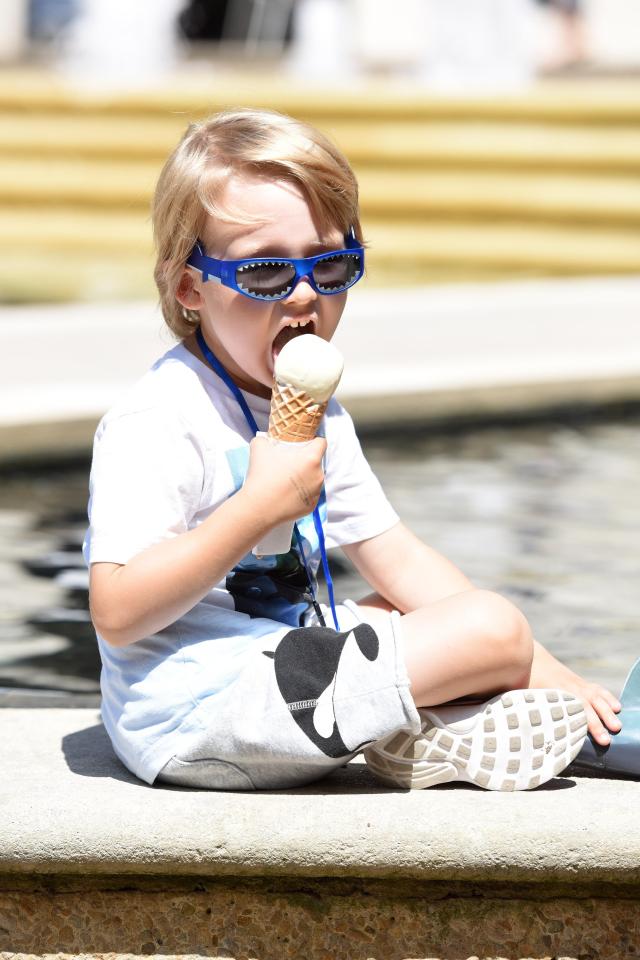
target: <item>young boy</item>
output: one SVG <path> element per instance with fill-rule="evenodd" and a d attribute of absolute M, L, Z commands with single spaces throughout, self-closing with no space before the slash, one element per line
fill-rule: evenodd
<path fill-rule="evenodd" d="M 356 180 L 345 158 L 322 134 L 296 120 L 268 111 L 236 110 L 191 126 L 161 172 L 152 210 L 158 255 L 155 275 L 166 321 L 179 341 L 105 416 L 96 431 L 85 558 L 90 567 L 90 602 L 102 659 L 103 718 L 117 755 L 140 779 L 219 789 L 283 788 L 316 780 L 366 748 L 372 767 L 389 782 L 420 787 L 459 778 L 493 789 L 532 788 L 557 773 L 577 754 L 588 728 L 600 744 L 619 726 L 613 694 L 576 676 L 533 641 L 527 620 L 507 599 L 473 586 L 454 565 L 417 539 L 399 520 L 364 458 L 349 416 L 335 399 L 329 403 L 320 436 L 308 444 L 277 445 L 253 432 L 266 429 L 275 356 L 290 338 L 308 332 L 330 341 L 341 318 L 349 287 L 362 277 L 364 266 Z M 318 526 L 323 527 L 328 546 L 340 546 L 375 592 L 357 603 L 347 601 L 337 606 L 338 631 L 328 628 L 313 595 L 320 556 Z M 298 534 L 287 554 L 258 558 L 250 551 L 271 528 L 285 520 L 298 520 Z M 490 702 L 424 709 L 473 696 Z M 309 516 L 318 502 L 320 523 Z"/>

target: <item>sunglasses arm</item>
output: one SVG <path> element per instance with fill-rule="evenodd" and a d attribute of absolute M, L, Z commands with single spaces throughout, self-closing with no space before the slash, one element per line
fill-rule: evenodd
<path fill-rule="evenodd" d="M 187 259 L 186 264 L 199 270 L 202 274 L 202 279 L 205 283 L 210 279 L 218 283 L 223 283 L 223 264 L 218 263 L 202 253 L 201 246 L 197 243 L 190 255 Z"/>

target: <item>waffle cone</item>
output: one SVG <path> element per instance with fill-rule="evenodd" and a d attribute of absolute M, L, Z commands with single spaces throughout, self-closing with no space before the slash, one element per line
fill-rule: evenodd
<path fill-rule="evenodd" d="M 329 401 L 320 404 L 303 391 L 276 380 L 273 386 L 268 431 L 268 435 L 273 438 L 289 442 L 302 442 L 314 439 Z"/>

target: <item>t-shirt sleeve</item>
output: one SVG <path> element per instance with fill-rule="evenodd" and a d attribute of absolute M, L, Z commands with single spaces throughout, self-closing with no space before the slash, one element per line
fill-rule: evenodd
<path fill-rule="evenodd" d="M 150 408 L 103 420 L 96 433 L 90 479 L 89 526 L 85 555 L 87 562 L 110 562 L 123 564 L 146 548 L 187 531 L 200 503 L 204 478 L 204 459 L 195 439 L 178 415 L 169 410 Z"/>
<path fill-rule="evenodd" d="M 336 400 L 332 400 L 327 410 L 325 431 L 328 443 L 326 459 L 325 486 L 327 501 L 327 521 L 325 535 L 328 547 L 340 546 L 371 538 L 389 529 L 399 521 L 398 515 L 390 503 L 364 455 L 351 418 L 346 411 Z"/>

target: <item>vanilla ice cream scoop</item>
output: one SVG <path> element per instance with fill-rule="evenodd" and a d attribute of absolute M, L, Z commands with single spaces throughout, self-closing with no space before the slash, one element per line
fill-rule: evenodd
<path fill-rule="evenodd" d="M 315 403 L 322 404 L 326 403 L 336 390 L 343 371 L 344 361 L 342 356 L 335 346 L 319 337 L 312 334 L 299 335 L 286 343 L 275 360 L 274 373 L 276 381 L 290 386 L 308 395 Z"/>
<path fill-rule="evenodd" d="M 307 442 L 315 436 L 329 401 L 340 380 L 343 368 L 343 359 L 339 351 L 328 342 L 314 335 L 305 334 L 297 336 L 286 343 L 275 360 L 268 433 L 270 437 L 288 442 Z"/>

